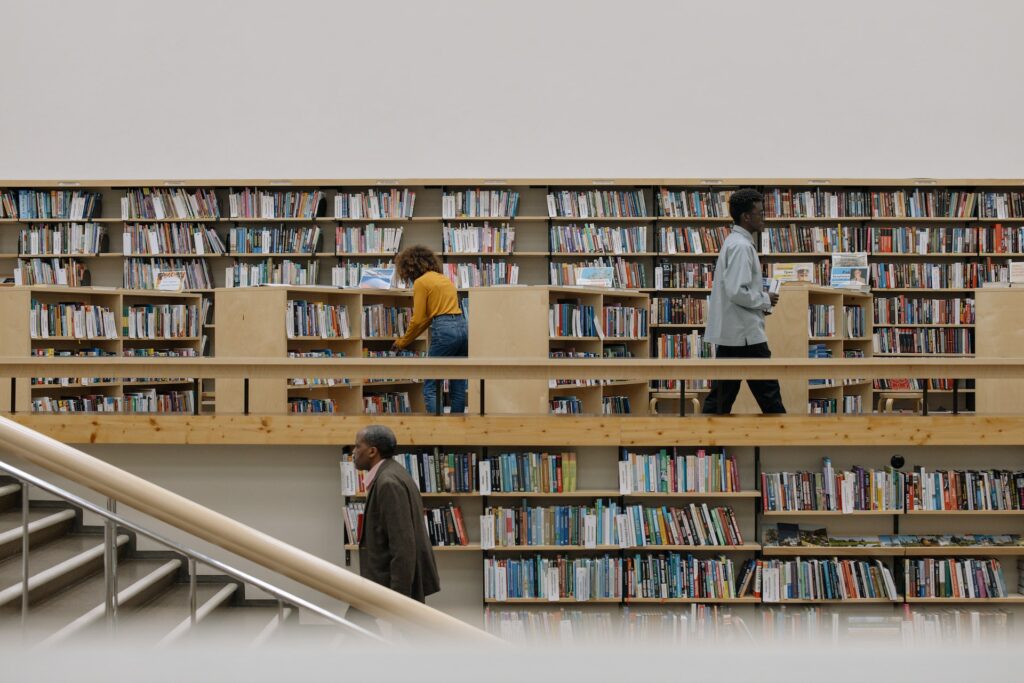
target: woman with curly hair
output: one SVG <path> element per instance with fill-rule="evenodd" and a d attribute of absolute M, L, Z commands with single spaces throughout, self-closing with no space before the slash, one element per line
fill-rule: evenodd
<path fill-rule="evenodd" d="M 467 322 L 459 306 L 456 288 L 448 278 L 442 274 L 441 261 L 433 251 L 426 247 L 417 245 L 406 248 L 397 255 L 395 261 L 396 273 L 401 279 L 413 282 L 413 316 L 406 334 L 395 342 L 392 350 L 400 350 L 405 348 L 429 327 L 430 333 L 428 355 L 432 357 L 466 357 L 468 353 L 468 333 Z M 451 413 L 465 413 L 467 380 L 450 380 Z M 426 412 L 435 412 L 440 380 L 425 380 L 423 387 Z"/>

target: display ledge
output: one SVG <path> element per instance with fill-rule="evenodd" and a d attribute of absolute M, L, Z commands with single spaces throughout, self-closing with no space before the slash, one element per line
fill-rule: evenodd
<path fill-rule="evenodd" d="M 587 600 L 579 601 L 569 597 L 556 599 L 542 598 L 507 598 L 503 600 L 494 598 L 485 598 L 484 602 L 487 604 L 533 604 L 537 605 L 570 604 L 576 605 L 583 604 L 618 604 L 622 603 L 622 598 L 592 598 Z"/>
<path fill-rule="evenodd" d="M 905 602 L 911 604 L 1024 604 L 1024 595 L 1018 594 L 1011 594 L 1005 597 L 976 598 L 958 597 L 914 597 L 906 596 Z"/>
<path fill-rule="evenodd" d="M 746 597 L 720 598 L 624 598 L 623 603 L 627 604 L 757 604 L 761 603 L 761 599 L 753 596 L 744 596 Z"/>
<path fill-rule="evenodd" d="M 895 605 L 903 602 L 903 595 L 893 599 L 887 598 L 860 598 L 838 599 L 783 599 L 775 601 L 760 601 L 766 605 L 805 605 L 828 604 L 886 604 Z"/>
<path fill-rule="evenodd" d="M 487 550 L 487 552 L 504 553 L 559 552 L 607 552 L 628 551 L 632 552 L 643 551 L 676 551 L 690 553 L 713 553 L 756 552 L 762 547 L 758 544 L 749 544 L 722 546 L 668 545 L 647 545 L 625 546 L 612 544 L 589 547 L 578 545 L 531 545 L 509 546 L 496 546 Z"/>
<path fill-rule="evenodd" d="M 479 543 L 471 543 L 466 545 L 432 546 L 432 549 L 437 552 L 479 552 L 481 549 Z M 356 551 L 360 548 L 358 544 L 345 544 L 344 549 L 348 551 Z"/>
<path fill-rule="evenodd" d="M 874 323 L 873 328 L 974 328 L 975 324 L 940 323 Z"/>
<path fill-rule="evenodd" d="M 889 546 L 850 546 L 842 547 L 802 546 L 796 547 L 762 546 L 762 554 L 766 557 L 865 557 L 981 557 L 1004 556 L 1024 556 L 1024 546 L 905 546 L 901 547 Z"/>

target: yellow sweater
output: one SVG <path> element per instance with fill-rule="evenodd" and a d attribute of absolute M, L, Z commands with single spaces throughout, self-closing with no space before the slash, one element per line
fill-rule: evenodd
<path fill-rule="evenodd" d="M 413 284 L 413 316 L 407 333 L 396 342 L 397 347 L 404 349 L 427 329 L 431 321 L 435 316 L 448 314 L 461 314 L 455 287 L 449 279 L 441 273 L 433 272 L 428 272 L 415 280 Z"/>

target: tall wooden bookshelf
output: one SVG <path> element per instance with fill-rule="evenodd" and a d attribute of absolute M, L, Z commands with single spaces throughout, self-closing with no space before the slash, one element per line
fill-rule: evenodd
<path fill-rule="evenodd" d="M 120 356 L 141 352 L 202 355 L 202 335 L 192 333 L 164 336 L 159 332 L 137 331 L 132 335 L 124 316 L 132 307 L 170 305 L 181 305 L 192 309 L 200 327 L 202 311 L 202 298 L 196 294 L 85 287 L 0 287 L 0 302 L 6 323 L 5 333 L 0 336 L 0 355 L 27 356 L 46 352 L 75 354 L 90 350 L 97 354 Z M 193 412 L 199 400 L 193 378 L 21 378 L 16 382 L 12 407 L 10 393 L 5 392 L 2 409 L 23 412 L 34 411 L 33 401 L 42 398 L 58 399 L 91 396 L 101 396 L 124 400 L 144 391 L 157 393 L 180 392 L 192 394 L 193 408 L 181 407 L 169 412 Z M 68 335 L 33 334 L 31 319 L 33 301 L 50 307 L 65 304 L 98 307 L 112 312 L 114 324 L 113 336 Z"/>

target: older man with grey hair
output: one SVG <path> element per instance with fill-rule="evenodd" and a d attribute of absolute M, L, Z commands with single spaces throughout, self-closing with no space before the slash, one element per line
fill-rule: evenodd
<path fill-rule="evenodd" d="M 396 440 L 392 431 L 385 426 L 371 425 L 357 433 L 353 451 L 356 469 L 367 472 L 365 479 L 367 494 L 362 530 L 359 540 L 359 567 L 361 576 L 424 603 L 425 597 L 440 590 L 440 584 L 432 549 L 426 529 L 421 495 L 414 481 L 406 469 L 392 458 L 396 449 Z"/>

